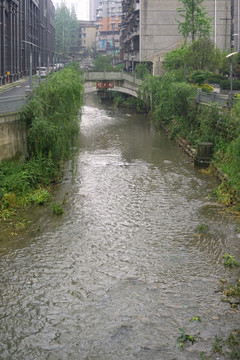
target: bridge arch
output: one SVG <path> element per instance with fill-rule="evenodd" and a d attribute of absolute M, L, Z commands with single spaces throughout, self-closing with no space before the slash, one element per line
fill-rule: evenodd
<path fill-rule="evenodd" d="M 121 72 L 85 72 L 84 75 L 85 84 L 84 82 L 85 94 L 98 91 L 96 84 L 98 82 L 108 82 L 114 83 L 114 88 L 108 88 L 108 91 L 115 91 L 133 96 L 137 99 L 137 92 L 139 85 L 141 85 L 142 81 L 128 74 Z"/>
<path fill-rule="evenodd" d="M 107 89 L 107 91 L 114 91 L 130 95 L 136 98 L 138 97 L 137 92 L 133 90 L 124 88 L 125 87 L 118 86 L 114 86 L 114 88 L 112 89 Z M 93 92 L 97 92 L 101 89 L 97 89 L 96 87 L 96 83 L 94 86 L 85 86 L 85 84 L 84 83 L 85 94 L 91 93 Z"/>

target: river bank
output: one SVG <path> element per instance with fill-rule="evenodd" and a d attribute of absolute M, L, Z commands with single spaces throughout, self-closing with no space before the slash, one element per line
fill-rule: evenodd
<path fill-rule="evenodd" d="M 83 82 L 82 75 L 77 64 L 73 63 L 66 68 L 57 73 L 53 73 L 47 76 L 46 81 L 43 82 L 35 89 L 31 98 L 23 108 L 20 114 L 21 120 L 26 129 L 27 147 L 27 155 L 23 158 L 21 155 L 14 159 L 0 162 L 0 220 L 2 229 L 1 234 L 1 238 L 7 236 L 4 228 L 11 229 L 6 231 L 13 236 L 28 225 L 28 220 L 22 217 L 24 207 L 38 205 L 42 206 L 51 199 L 49 188 L 52 183 L 57 183 L 61 180 L 63 173 L 64 162 L 70 159 L 73 153 L 73 149 L 79 133 L 80 119 L 81 115 L 80 110 L 83 103 Z M 53 211 L 60 212 L 60 208 L 59 204 L 52 204 Z"/>
<path fill-rule="evenodd" d="M 150 110 L 153 121 L 157 129 L 164 128 L 172 140 L 176 141 L 184 147 L 188 153 L 192 153 L 191 147 L 197 151 L 198 143 L 204 142 L 213 143 L 214 147 L 212 163 L 218 176 L 223 180 L 220 186 L 216 191 L 216 195 L 224 205 L 233 207 L 235 211 L 240 211 L 240 206 L 239 202 L 240 196 L 240 183 L 239 174 L 240 170 L 239 153 L 240 134 L 239 132 L 240 126 L 239 122 L 240 102 L 236 101 L 231 111 L 224 108 L 219 108 L 214 104 L 207 106 L 196 103 L 196 88 L 190 84 L 178 81 L 173 73 L 167 73 L 161 77 L 156 77 L 148 76 L 143 82 L 139 90 L 139 97 L 144 100 L 147 106 Z"/>

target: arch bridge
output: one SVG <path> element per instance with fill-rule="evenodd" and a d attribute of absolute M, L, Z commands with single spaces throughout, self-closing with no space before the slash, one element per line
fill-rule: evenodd
<path fill-rule="evenodd" d="M 100 90 L 104 90 L 106 89 L 110 91 L 115 91 L 125 93 L 132 96 L 137 97 L 137 91 L 143 80 L 138 79 L 134 76 L 123 72 L 107 72 L 85 72 L 84 75 L 85 84 L 84 82 L 85 93 L 95 92 Z"/>

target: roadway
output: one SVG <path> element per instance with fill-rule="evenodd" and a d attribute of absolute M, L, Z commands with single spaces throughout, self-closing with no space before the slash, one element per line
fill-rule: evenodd
<path fill-rule="evenodd" d="M 29 79 L 25 78 L 10 84 L 2 85 L 0 88 L 0 115 L 4 114 L 13 113 L 19 111 L 21 108 L 26 102 L 26 96 L 29 90 L 29 82 L 28 84 Z M 38 80 L 34 80 L 36 85 L 38 82 Z"/>

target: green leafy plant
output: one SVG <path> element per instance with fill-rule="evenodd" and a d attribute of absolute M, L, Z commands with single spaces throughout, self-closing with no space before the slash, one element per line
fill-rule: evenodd
<path fill-rule="evenodd" d="M 201 317 L 199 316 L 195 316 L 197 317 L 192 317 L 190 321 L 192 322 L 197 321 L 202 322 Z"/>
<path fill-rule="evenodd" d="M 177 12 L 179 13 L 183 20 L 177 20 L 179 33 L 181 33 L 185 39 L 185 42 L 190 36 L 193 42 L 197 37 L 201 37 L 208 38 L 210 35 L 211 27 L 211 23 L 212 19 L 209 17 L 207 15 L 206 7 L 201 4 L 205 1 L 203 0 L 179 0 L 182 4 L 182 8 L 177 8 Z"/>
<path fill-rule="evenodd" d="M 39 188 L 41 189 L 36 190 L 30 197 L 30 201 L 35 205 L 44 205 L 51 197 L 51 195 L 48 190 Z"/>
<path fill-rule="evenodd" d="M 57 215 L 62 215 L 64 212 L 62 205 L 62 203 L 53 203 L 52 206 L 53 213 Z"/>
<path fill-rule="evenodd" d="M 217 352 L 221 353 L 222 352 L 223 340 L 222 338 L 215 337 L 215 339 L 213 343 L 213 351 L 216 353 Z"/>
<path fill-rule="evenodd" d="M 224 264 L 224 266 L 227 267 L 232 267 L 234 266 L 239 267 L 240 265 L 240 264 L 236 259 L 235 261 L 235 257 L 229 254 L 225 254 L 223 257 L 224 261 L 225 259 Z"/>
<path fill-rule="evenodd" d="M 240 358 L 240 329 L 235 329 L 237 330 L 232 331 L 230 335 L 226 338 L 225 339 L 223 338 L 215 337 L 215 339 L 212 345 L 214 353 L 220 353 L 225 356 L 226 356 L 226 359 L 233 360 L 239 360 Z"/>
<path fill-rule="evenodd" d="M 51 74 L 46 81 L 41 83 L 39 87 L 35 89 L 33 99 L 24 108 L 21 114 L 21 118 L 26 124 L 28 128 L 28 149 L 29 153 L 39 158 L 52 158 L 53 162 L 59 164 L 64 160 L 70 157 L 72 147 L 79 131 L 79 110 L 83 102 L 83 80 L 78 65 L 74 63 L 58 72 Z"/>
<path fill-rule="evenodd" d="M 205 84 L 201 86 L 202 91 L 209 93 L 212 93 L 210 92 L 214 91 L 214 89 L 211 85 L 207 84 Z"/>
<path fill-rule="evenodd" d="M 180 328 L 177 330 L 179 330 L 181 334 L 178 338 L 177 341 L 179 345 L 179 347 L 183 347 L 185 342 L 189 341 L 190 342 L 193 344 L 195 341 L 195 340 L 194 336 L 187 334 L 186 334 L 185 330 L 184 330 Z"/>
<path fill-rule="evenodd" d="M 149 64 L 144 62 L 140 62 L 142 63 L 137 64 L 134 70 L 135 73 L 137 78 L 142 79 L 144 79 L 146 76 L 151 74 L 151 68 Z"/>
<path fill-rule="evenodd" d="M 209 230 L 209 226 L 205 224 L 200 224 L 197 229 L 198 232 L 202 234 L 206 234 Z"/>

